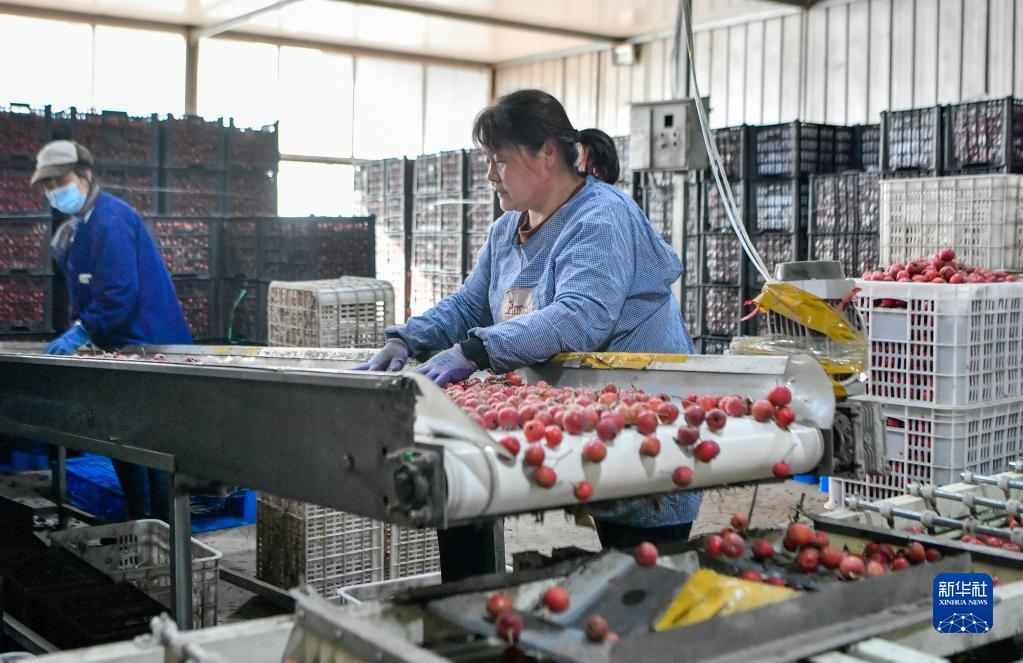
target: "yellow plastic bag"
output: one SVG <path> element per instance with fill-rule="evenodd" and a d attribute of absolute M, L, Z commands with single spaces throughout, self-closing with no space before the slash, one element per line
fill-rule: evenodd
<path fill-rule="evenodd" d="M 766 605 L 781 602 L 796 595 L 792 589 L 765 584 L 722 575 L 708 569 L 700 569 L 691 576 L 655 626 L 655 631 L 664 631 L 705 621 L 716 616 L 725 616 Z"/>
<path fill-rule="evenodd" d="M 603 369 L 625 368 L 630 369 L 643 369 L 654 363 L 684 363 L 687 359 L 687 355 L 681 354 L 651 353 L 629 353 L 595 352 L 584 353 L 574 352 L 570 353 L 559 353 L 553 357 L 552 361 L 562 363 L 578 363 L 581 367 Z"/>

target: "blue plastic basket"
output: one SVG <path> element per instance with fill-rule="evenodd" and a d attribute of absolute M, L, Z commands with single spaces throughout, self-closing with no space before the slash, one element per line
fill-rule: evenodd
<path fill-rule="evenodd" d="M 112 463 L 109 458 L 88 454 L 67 460 L 67 490 L 69 503 L 108 522 L 120 522 L 127 519 L 124 495 Z M 256 494 L 254 490 L 242 489 L 224 499 L 201 496 L 191 497 L 192 513 L 192 533 L 230 528 L 254 523 L 256 518 Z"/>

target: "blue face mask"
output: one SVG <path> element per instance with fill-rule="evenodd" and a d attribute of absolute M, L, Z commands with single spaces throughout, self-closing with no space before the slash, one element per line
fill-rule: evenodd
<path fill-rule="evenodd" d="M 46 195 L 51 206 L 64 214 L 73 215 L 79 212 L 83 207 L 87 198 L 80 190 L 76 182 L 72 182 L 59 188 L 47 191 Z"/>

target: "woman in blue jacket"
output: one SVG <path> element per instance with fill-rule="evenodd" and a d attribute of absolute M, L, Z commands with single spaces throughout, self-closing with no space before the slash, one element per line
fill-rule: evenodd
<path fill-rule="evenodd" d="M 37 166 L 30 182 L 42 188 L 52 207 L 71 217 L 58 230 L 53 240 L 54 258 L 63 268 L 69 290 L 72 326 L 47 346 L 46 354 L 69 355 L 88 343 L 104 349 L 130 345 L 191 343 L 191 335 L 169 273 L 156 245 L 137 212 L 124 201 L 102 190 L 95 178 L 93 156 L 83 145 L 67 140 L 55 140 L 44 146 L 37 156 Z M 129 515 L 134 518 L 153 516 L 165 519 L 168 509 L 167 474 L 115 460 L 114 465 L 124 491 Z"/>
<path fill-rule="evenodd" d="M 475 267 L 460 289 L 425 313 L 387 331 L 387 344 L 363 369 L 399 371 L 412 355 L 426 362 L 417 369 L 441 385 L 465 379 L 481 368 L 500 373 L 546 361 L 560 352 L 577 351 L 691 353 L 695 350 L 670 287 L 682 275 L 683 265 L 630 197 L 591 173 L 614 183 L 620 170 L 613 144 L 602 131 L 575 131 L 559 101 L 543 91 L 522 90 L 507 95 L 478 115 L 473 130 L 474 142 L 485 151 L 490 164 L 488 176 L 505 212 L 491 227 Z M 687 538 L 701 501 L 697 492 L 661 497 L 658 509 L 645 500 L 626 501 L 615 509 L 594 513 L 603 545 L 623 548 L 645 539 L 657 543 Z"/>

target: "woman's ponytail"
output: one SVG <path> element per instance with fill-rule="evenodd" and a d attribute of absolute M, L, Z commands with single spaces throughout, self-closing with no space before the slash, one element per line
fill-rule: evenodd
<path fill-rule="evenodd" d="M 592 128 L 578 131 L 578 142 L 583 146 L 585 153 L 585 172 L 612 185 L 618 181 L 620 173 L 620 165 L 616 147 L 613 139 L 601 130 Z"/>

